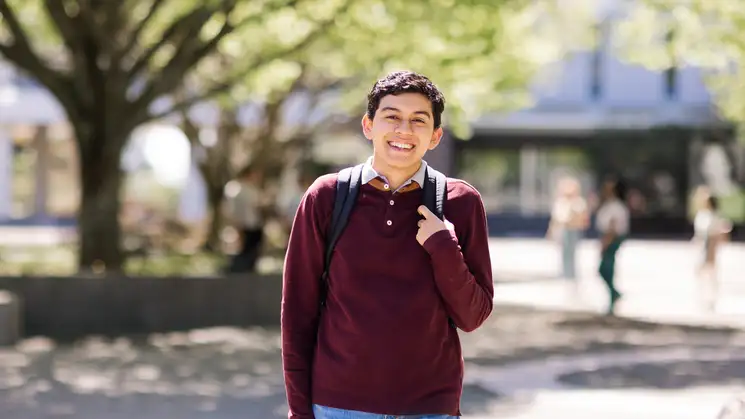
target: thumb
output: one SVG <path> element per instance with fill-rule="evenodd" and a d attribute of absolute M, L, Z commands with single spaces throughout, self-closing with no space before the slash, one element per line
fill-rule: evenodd
<path fill-rule="evenodd" d="M 425 205 L 420 205 L 418 208 L 417 212 L 421 215 L 426 219 L 432 219 L 436 218 L 435 214 L 430 211 Z"/>

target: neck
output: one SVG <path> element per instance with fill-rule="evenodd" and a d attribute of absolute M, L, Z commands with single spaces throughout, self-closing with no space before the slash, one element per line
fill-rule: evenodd
<path fill-rule="evenodd" d="M 375 171 L 387 179 L 392 190 L 396 190 L 408 180 L 418 171 L 421 166 L 421 161 L 409 167 L 400 168 L 388 166 L 381 163 L 373 157 L 372 166 Z"/>

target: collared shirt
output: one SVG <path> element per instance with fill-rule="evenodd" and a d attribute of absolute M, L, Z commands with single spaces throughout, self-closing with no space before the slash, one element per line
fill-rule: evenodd
<path fill-rule="evenodd" d="M 380 174 L 373 168 L 372 163 L 373 157 L 369 157 L 363 167 L 361 180 L 362 184 L 366 184 L 377 178 L 381 178 L 387 185 L 390 181 Z M 406 187 L 415 182 L 416 182 L 420 188 L 424 184 L 427 165 L 426 161 L 422 160 L 420 167 L 414 175 L 406 181 L 398 188 L 393 193 L 401 192 Z"/>

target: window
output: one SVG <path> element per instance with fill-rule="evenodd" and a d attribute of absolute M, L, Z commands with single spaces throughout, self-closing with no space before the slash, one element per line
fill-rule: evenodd
<path fill-rule="evenodd" d="M 498 149 L 464 148 L 460 154 L 458 176 L 473 185 L 481 194 L 487 212 L 516 212 L 520 210 L 520 151 L 516 149 Z"/>

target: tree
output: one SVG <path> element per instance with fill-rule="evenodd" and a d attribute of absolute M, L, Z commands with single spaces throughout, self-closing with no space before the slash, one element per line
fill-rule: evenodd
<path fill-rule="evenodd" d="M 685 2 L 670 0 L 646 0 L 641 2 L 636 2 L 623 12 L 623 17 L 616 26 L 617 52 L 622 58 L 654 70 L 665 70 L 690 66 L 702 69 L 708 86 L 722 117 L 737 124 L 745 123 L 745 4 L 737 1 L 723 0 L 690 0 Z"/>
<path fill-rule="evenodd" d="M 238 103 L 223 100 L 218 108 L 217 126 L 211 132 L 211 139 L 205 141 L 202 127 L 192 119 L 186 110 L 181 112 L 181 127 L 197 154 L 198 166 L 206 185 L 210 219 L 208 223 L 208 232 L 205 243 L 208 250 L 219 250 L 220 234 L 224 223 L 222 207 L 225 200 L 225 188 L 241 169 L 251 166 L 258 168 L 267 174 L 265 187 L 273 185 L 287 164 L 288 151 L 302 147 L 311 136 L 324 125 L 322 121 L 301 121 L 290 129 L 289 123 L 283 116 L 286 104 L 294 95 L 303 94 L 307 100 L 303 109 L 305 115 L 313 115 L 317 110 L 318 99 L 329 85 L 311 87 L 305 84 L 305 72 L 301 71 L 290 86 L 283 89 L 277 88 L 260 103 L 251 103 L 252 107 L 259 116 L 253 125 L 247 126 L 240 123 Z"/>
<path fill-rule="evenodd" d="M 123 147 L 136 127 L 228 90 L 238 80 L 270 63 L 307 45 L 333 22 L 335 14 L 353 1 L 269 0 L 250 2 L 229 0 L 0 0 L 0 54 L 47 88 L 63 107 L 74 131 L 81 164 L 81 200 L 78 218 L 79 242 L 80 247 L 78 263 L 81 269 L 100 266 L 109 271 L 119 271 L 123 262 L 118 218 L 120 207 L 119 196 L 123 178 L 120 162 Z M 251 37 L 252 41 L 242 53 L 242 60 L 216 78 L 206 79 L 204 84 L 178 101 L 166 100 L 192 71 L 209 62 L 208 57 L 234 45 L 229 41 L 237 37 Z"/>
<path fill-rule="evenodd" d="M 446 119 L 449 127 L 463 138 L 468 138 L 470 121 L 486 112 L 519 108 L 529 102 L 528 84 L 545 64 L 559 60 L 566 51 L 585 40 L 588 14 L 574 9 L 570 20 L 549 2 L 489 1 L 452 2 L 445 0 L 422 3 L 387 0 L 357 1 L 347 12 L 339 15 L 334 26 L 305 48 L 252 74 L 215 102 L 220 110 L 219 125 L 216 130 L 217 140 L 207 147 L 199 167 L 207 184 L 212 218 L 208 243 L 215 244 L 218 235 L 224 187 L 238 168 L 254 163 L 275 165 L 285 160 L 283 153 L 294 140 L 308 139 L 324 125 L 316 121 L 304 125 L 300 131 L 287 129 L 288 122 L 279 117 L 284 103 L 292 95 L 301 92 L 315 98 L 332 87 L 341 96 L 336 110 L 352 115 L 361 115 L 364 111 L 364 97 L 372 82 L 390 69 L 409 68 L 428 74 L 446 93 L 448 102 Z M 238 106 L 245 105 L 246 99 L 261 109 L 262 119 L 253 127 L 243 127 L 236 120 Z M 211 66 L 206 73 L 196 73 L 196 84 L 240 57 L 226 54 L 219 57 L 223 64 Z M 199 129 L 184 111 L 184 130 L 194 146 L 199 147 Z"/>

